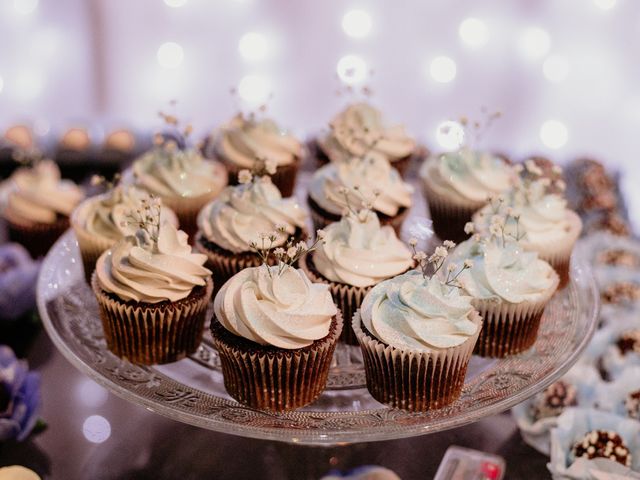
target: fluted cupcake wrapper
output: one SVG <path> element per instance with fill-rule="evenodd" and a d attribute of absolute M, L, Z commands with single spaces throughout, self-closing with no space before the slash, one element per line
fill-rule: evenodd
<path fill-rule="evenodd" d="M 34 259 L 45 255 L 57 240 L 69 227 L 69 217 L 61 217 L 51 224 L 39 223 L 23 223 L 6 217 L 8 234 L 10 241 L 18 243 L 25 247 Z"/>
<path fill-rule="evenodd" d="M 187 297 L 176 302 L 156 304 L 125 302 L 106 292 L 100 287 L 96 273 L 94 272 L 91 285 L 98 301 L 100 315 L 108 348 L 116 355 L 134 363 L 147 365 L 167 363 L 177 361 L 196 350 L 202 339 L 207 308 L 213 286 L 212 281 L 208 278 L 206 287 L 195 290 Z"/>
<path fill-rule="evenodd" d="M 353 315 L 352 327 L 362 350 L 365 369 L 367 389 L 376 400 L 391 407 L 416 412 L 422 412 L 445 407 L 457 399 L 461 393 L 468 365 L 476 342 L 482 328 L 482 321 L 479 315 L 473 314 L 479 330 L 460 345 L 447 349 L 427 351 L 401 350 L 381 342 L 374 337 L 363 327 L 359 311 Z"/>
<path fill-rule="evenodd" d="M 520 353 L 528 349 L 535 343 L 540 323 L 545 308 L 557 288 L 558 280 L 557 277 L 554 286 L 537 302 L 525 301 L 518 304 L 486 299 L 474 299 L 472 303 L 483 319 L 483 327 L 474 351 L 477 355 L 485 357 L 500 358 Z"/>
<path fill-rule="evenodd" d="M 194 197 L 183 197 L 173 196 L 161 197 L 162 203 L 174 212 L 178 218 L 180 229 L 187 233 L 190 239 L 190 243 L 193 244 L 196 233 L 198 229 L 197 222 L 197 218 L 200 211 L 207 203 L 217 197 L 218 192 L 211 192 Z"/>
<path fill-rule="evenodd" d="M 291 164 L 278 166 L 275 173 L 271 177 L 272 182 L 280 191 L 283 197 L 291 197 L 294 191 L 297 175 L 301 162 L 301 158 L 296 158 Z M 238 175 L 240 171 L 248 168 L 244 167 L 240 167 L 237 165 L 223 160 L 224 163 L 228 170 L 229 178 L 229 185 L 238 185 Z"/>
<path fill-rule="evenodd" d="M 91 284 L 91 279 L 97 260 L 101 254 L 112 246 L 115 242 L 109 239 L 88 233 L 86 230 L 76 223 L 72 216 L 71 225 L 75 233 L 79 248 L 82 260 L 85 278 L 88 284 Z"/>
<path fill-rule="evenodd" d="M 466 223 L 471 221 L 473 214 L 483 206 L 485 202 L 470 202 L 465 204 L 453 202 L 433 189 L 428 183 L 423 181 L 423 189 L 432 221 L 435 234 L 442 240 L 451 240 L 459 244 L 470 236 L 463 231 Z"/>
<path fill-rule="evenodd" d="M 237 337 L 226 330 L 214 316 L 211 327 L 214 344 L 220 356 L 225 388 L 230 395 L 239 402 L 256 409 L 280 412 L 300 408 L 314 401 L 323 391 L 327 381 L 330 364 L 343 323 L 340 311 L 334 318 L 328 335 L 308 346 L 300 349 L 288 350 L 262 346 Z"/>

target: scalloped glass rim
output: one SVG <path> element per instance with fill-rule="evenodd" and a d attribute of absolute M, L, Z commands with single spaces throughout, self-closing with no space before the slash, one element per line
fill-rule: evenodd
<path fill-rule="evenodd" d="M 570 368 L 588 343 L 596 327 L 600 299 L 590 268 L 576 253 L 572 260 L 570 285 L 553 299 L 544 315 L 538 340 L 531 351 L 508 359 L 488 361 L 475 358 L 474 376 L 468 375 L 461 398 L 449 407 L 426 413 L 411 413 L 388 408 L 374 401 L 365 389 L 356 384 L 326 391 L 316 403 L 297 411 L 280 414 L 256 411 L 235 402 L 224 391 L 220 371 L 188 358 L 167 366 L 139 367 L 117 358 L 107 350 L 92 293 L 83 281 L 77 243 L 72 232 L 68 231 L 57 242 L 44 260 L 37 286 L 37 305 L 47 332 L 61 353 L 78 369 L 120 397 L 175 420 L 220 432 L 257 438 L 308 444 L 329 444 L 386 440 L 426 434 L 461 426 L 501 412 L 521 402 L 550 384 Z"/>

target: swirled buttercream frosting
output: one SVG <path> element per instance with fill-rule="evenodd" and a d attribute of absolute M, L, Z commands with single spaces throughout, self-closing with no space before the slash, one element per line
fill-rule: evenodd
<path fill-rule="evenodd" d="M 289 235 L 295 233 L 296 229 L 304 229 L 306 224 L 306 213 L 294 198 L 282 198 L 280 191 L 271 181 L 269 177 L 263 177 L 248 184 L 243 184 L 226 188 L 218 198 L 204 207 L 198 217 L 198 226 L 200 231 L 206 239 L 225 249 L 235 253 L 250 251 L 250 243 L 255 242 L 259 244 L 260 234 L 274 231 L 277 226 L 282 226 Z M 283 245 L 286 241 L 287 235 L 280 235 L 273 245 L 275 247 Z"/>
<path fill-rule="evenodd" d="M 44 160 L 29 168 L 20 168 L 9 178 L 9 185 L 4 214 L 15 221 L 49 224 L 54 223 L 59 215 L 69 216 L 78 203 L 83 199 L 84 195 L 81 189 L 71 181 L 61 179 L 60 172 L 56 164 L 49 160 Z"/>
<path fill-rule="evenodd" d="M 186 233 L 178 230 L 170 223 L 160 224 L 157 241 L 153 241 L 144 230 L 138 230 L 134 236 L 125 237 L 104 253 L 98 260 L 96 266 L 97 279 L 102 289 L 115 295 L 123 300 L 147 303 L 157 303 L 165 301 L 175 302 L 188 297 L 194 287 L 205 285 L 211 272 L 203 266 L 206 261 L 206 255 L 193 253 Z"/>
<path fill-rule="evenodd" d="M 472 297 L 461 294 L 457 288 L 445 286 L 437 277 L 425 279 L 420 271 L 412 270 L 406 273 L 378 284 L 365 297 L 360 312 L 363 324 L 372 335 L 382 342 L 402 350 L 430 351 L 458 346 L 474 335 L 481 326 L 470 318 L 475 310 L 471 304 Z"/>
<path fill-rule="evenodd" d="M 312 200 L 323 209 L 334 215 L 340 215 L 346 207 L 346 200 L 342 189 L 346 188 L 350 204 L 359 208 L 363 198 L 373 200 L 372 209 L 387 216 L 396 216 L 401 208 L 410 208 L 412 200 L 413 187 L 403 181 L 396 169 L 392 167 L 386 159 L 378 156 L 369 156 L 365 159 L 353 158 L 348 161 L 333 163 L 324 166 L 316 171 L 310 183 L 309 194 Z"/>
<path fill-rule="evenodd" d="M 239 114 L 231 119 L 218 133 L 215 143 L 215 150 L 218 157 L 241 168 L 251 169 L 257 159 L 274 161 L 278 166 L 287 165 L 302 157 L 302 144 L 293 136 L 281 130 L 273 120 L 267 119 L 258 120 L 253 118 L 247 118 Z"/>
<path fill-rule="evenodd" d="M 420 176 L 428 187 L 448 197 L 460 198 L 473 202 L 485 202 L 491 196 L 495 196 L 507 191 L 513 186 L 514 178 L 514 171 L 503 159 L 485 152 L 478 152 L 465 147 L 456 151 L 430 157 L 423 164 L 420 171 Z"/>
<path fill-rule="evenodd" d="M 279 275 L 277 267 L 263 266 L 243 270 L 226 282 L 216 296 L 214 302 L 214 310 L 217 319 L 229 332 L 259 344 L 285 349 L 303 348 L 328 335 L 333 317 L 338 313 L 326 284 L 312 283 L 302 270 L 287 266 Z"/>
<path fill-rule="evenodd" d="M 163 197 L 195 197 L 206 194 L 220 192 L 227 183 L 227 176 L 224 166 L 217 162 L 204 159 L 197 150 L 191 149 L 184 150 L 176 148 L 172 149 L 165 146 L 157 146 L 144 154 L 135 161 L 132 168 L 135 179 L 135 184 L 153 194 Z"/>
<path fill-rule="evenodd" d="M 378 217 L 372 212 L 364 211 L 357 214 L 345 215 L 340 221 L 332 224 L 325 228 L 325 237 L 316 250 L 312 254 L 312 260 L 319 273 L 329 280 L 358 287 L 367 287 L 404 272 L 413 264 L 411 252 L 397 237 L 392 227 L 388 226 L 381 227 Z"/>
<path fill-rule="evenodd" d="M 384 157 L 391 162 L 411 155 L 417 147 L 414 139 L 407 135 L 402 125 L 386 126 L 383 121 L 381 112 L 368 103 L 360 102 L 348 106 L 335 117 L 330 123 L 331 130 L 327 135 L 319 139 L 319 143 L 327 156 L 333 161 L 345 161 L 353 157 L 361 157 L 370 152 Z"/>

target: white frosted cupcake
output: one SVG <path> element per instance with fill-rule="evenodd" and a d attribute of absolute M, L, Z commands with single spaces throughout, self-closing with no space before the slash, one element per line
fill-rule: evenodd
<path fill-rule="evenodd" d="M 136 228 L 125 222 L 132 209 L 139 208 L 143 200 L 152 201 L 148 193 L 131 186 L 117 186 L 104 194 L 88 198 L 78 205 L 71 215 L 71 224 L 76 236 L 84 267 L 85 277 L 89 283 L 98 258 L 103 252 L 111 247 L 119 240 L 127 236 L 135 234 Z M 168 221 L 178 228 L 178 220 L 175 214 L 167 207 L 162 207 L 161 212 L 161 222 Z"/>
<path fill-rule="evenodd" d="M 327 286 L 311 282 L 301 270 L 295 269 L 290 265 L 306 250 L 306 246 L 297 245 L 292 256 L 283 251 L 277 254 L 277 264 L 273 266 L 263 265 L 242 270 L 223 285 L 214 300 L 214 317 L 210 323 L 214 344 L 220 355 L 225 387 L 228 393 L 239 402 L 262 410 L 285 411 L 299 408 L 317 399 L 326 384 L 331 359 L 342 327 L 342 317 L 334 304 Z"/>
<path fill-rule="evenodd" d="M 315 229 L 321 229 L 331 223 L 339 221 L 346 208 L 350 205 L 359 207 L 364 199 L 371 199 L 371 209 L 379 216 L 381 224 L 392 226 L 398 235 L 412 202 L 413 187 L 403 181 L 398 172 L 381 156 L 369 155 L 365 158 L 354 158 L 340 162 L 332 162 L 316 171 L 309 186 L 308 201 Z"/>
<path fill-rule="evenodd" d="M 412 157 L 417 155 L 419 150 L 415 140 L 406 133 L 402 125 L 389 126 L 385 124 L 381 111 L 365 102 L 358 102 L 348 106 L 332 119 L 330 123 L 330 131 L 316 139 L 318 162 L 321 166 L 330 161 L 336 162 L 347 161 L 353 157 L 362 157 L 370 153 L 385 157 L 403 176 Z"/>
<path fill-rule="evenodd" d="M 34 258 L 45 255 L 50 248 L 60 235 L 69 228 L 69 218 L 73 210 L 84 197 L 83 191 L 71 181 L 61 179 L 60 170 L 52 160 L 41 160 L 31 167 L 24 167 L 17 169 L 6 182 L 6 197 L 1 216 L 7 221 L 9 239 L 23 245 Z"/>
<path fill-rule="evenodd" d="M 413 411 L 425 411 L 444 407 L 457 399 L 461 393 L 468 364 L 482 327 L 482 319 L 471 303 L 471 297 L 462 295 L 457 288 L 444 282 L 436 276 L 426 277 L 424 272 L 428 265 L 422 256 L 416 256 L 424 271 L 412 270 L 404 274 L 377 284 L 366 296 L 359 312 L 354 315 L 352 325 L 363 354 L 367 387 L 372 396 L 377 400 L 392 407 Z M 439 247 L 431 258 L 436 271 L 440 268 L 444 260 L 444 247 Z"/>
<path fill-rule="evenodd" d="M 482 356 L 493 357 L 502 357 L 527 350 L 534 344 L 545 307 L 557 289 L 559 281 L 558 276 L 552 267 L 534 252 L 525 252 L 517 242 L 494 236 L 482 239 L 477 236 L 459 245 L 450 258 L 449 265 L 461 264 L 466 261 L 472 262 L 473 268 L 463 271 L 457 280 L 465 293 L 473 298 L 473 304 L 483 318 L 483 328 L 477 343 L 475 353 Z"/>
<path fill-rule="evenodd" d="M 342 341 L 357 346 L 357 341 L 350 324 L 350 320 L 363 301 L 364 297 L 377 283 L 405 272 L 413 266 L 412 253 L 397 237 L 394 230 L 389 226 L 381 226 L 378 217 L 368 209 L 345 214 L 340 221 L 329 225 L 324 231 L 322 241 L 314 252 L 301 260 L 300 266 L 314 282 L 327 283 L 334 299 L 345 319 L 349 319 L 343 330 Z"/>
<path fill-rule="evenodd" d="M 518 235 L 517 228 L 521 228 L 524 235 L 519 241 L 525 250 L 538 252 L 539 257 L 552 265 L 560 277 L 560 288 L 564 287 L 569 281 L 570 258 L 575 244 L 582 230 L 582 222 L 579 216 L 567 207 L 567 202 L 563 195 L 556 193 L 555 188 L 548 179 L 540 178 L 541 171 L 531 164 L 527 164 L 529 169 L 523 173 L 525 181 L 508 195 L 493 201 L 474 215 L 473 220 L 480 231 L 488 231 L 493 216 L 509 211 L 510 215 L 505 227 L 508 235 Z M 559 186 L 564 187 L 563 181 L 559 181 Z"/>
<path fill-rule="evenodd" d="M 307 236 L 306 226 L 307 214 L 294 198 L 284 198 L 268 176 L 253 176 L 246 170 L 241 175 L 243 183 L 232 187 L 227 187 L 217 199 L 204 206 L 198 217 L 198 231 L 195 247 L 208 257 L 207 265 L 213 272 L 214 279 L 219 286 L 235 274 L 246 268 L 260 265 L 260 260 L 255 254 L 251 244 L 255 243 L 260 249 L 269 233 L 279 231 L 272 246 L 275 248 L 284 246 L 288 236 L 293 236 L 296 242 L 305 240 Z"/>
<path fill-rule="evenodd" d="M 233 185 L 238 184 L 238 175 L 241 169 L 253 170 L 257 160 L 270 162 L 276 167 L 272 177 L 273 182 L 280 190 L 283 196 L 288 197 L 293 195 L 297 173 L 304 153 L 304 146 L 294 136 L 280 129 L 274 121 L 269 119 L 257 119 L 253 116 L 246 117 L 239 113 L 234 117 L 217 132 L 213 147 L 213 155 L 225 164 L 229 172 L 229 183 Z"/>
<path fill-rule="evenodd" d="M 489 153 L 472 150 L 465 146 L 456 151 L 432 156 L 424 162 L 420 170 L 420 175 L 436 235 L 441 239 L 459 242 L 468 237 L 464 231 L 465 224 L 471 220 L 473 214 L 485 205 L 490 197 L 507 192 L 513 185 L 515 176 L 512 167 L 502 158 Z"/>
<path fill-rule="evenodd" d="M 108 347 L 114 354 L 139 364 L 155 364 L 176 361 L 195 351 L 201 342 L 207 306 L 212 294 L 211 272 L 202 266 L 207 259 L 204 255 L 193 253 L 186 234 L 167 222 L 159 224 L 160 207 L 156 204 L 147 204 L 142 213 L 133 214 L 132 221 L 142 226 L 136 233 L 121 240 L 99 257 L 92 279 L 92 288 L 96 296 Z"/>

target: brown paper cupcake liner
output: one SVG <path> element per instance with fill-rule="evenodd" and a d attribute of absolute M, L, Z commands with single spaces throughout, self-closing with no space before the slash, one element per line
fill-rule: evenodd
<path fill-rule="evenodd" d="M 466 223 L 471 221 L 473 214 L 483 206 L 484 202 L 471 202 L 467 204 L 458 203 L 458 204 L 452 202 L 436 191 L 423 181 L 423 188 L 432 221 L 435 234 L 442 240 L 451 240 L 459 244 L 470 236 L 463 231 Z"/>
<path fill-rule="evenodd" d="M 205 205 L 218 196 L 219 192 L 212 192 L 193 197 L 165 197 L 161 197 L 162 203 L 174 212 L 178 218 L 180 229 L 189 234 L 190 244 L 194 243 L 195 236 L 198 229 L 197 222 L 197 218 L 200 211 Z"/>
<path fill-rule="evenodd" d="M 339 310 L 332 322 L 328 335 L 304 348 L 292 350 L 279 349 L 271 346 L 263 346 L 232 334 L 226 330 L 214 316 L 211 322 L 213 342 L 220 356 L 225 388 L 230 395 L 239 402 L 256 409 L 280 412 L 300 408 L 314 401 L 324 390 L 333 353 L 342 328 L 342 316 Z"/>
<path fill-rule="evenodd" d="M 202 339 L 205 319 L 213 285 L 209 278 L 205 287 L 195 287 L 189 296 L 176 302 L 163 302 L 156 304 L 125 302 L 103 290 L 99 284 L 97 277 L 94 271 L 91 285 L 98 301 L 100 315 L 108 348 L 116 355 L 134 363 L 147 365 L 168 363 L 179 360 L 197 349 Z"/>
<path fill-rule="evenodd" d="M 9 217 L 5 217 L 7 225 L 8 237 L 10 241 L 18 243 L 25 247 L 30 254 L 34 259 L 46 255 L 49 250 L 60 236 L 69 228 L 70 223 L 68 217 L 64 216 L 60 216 L 55 222 L 50 224 L 40 223 L 26 223 Z"/>
<path fill-rule="evenodd" d="M 309 196 L 307 198 L 311 217 L 314 227 L 314 231 L 324 228 L 330 224 L 340 221 L 341 215 L 332 214 L 323 209 Z M 381 225 L 390 225 L 395 231 L 397 236 L 399 236 L 404 222 L 409 212 L 409 208 L 403 207 L 399 210 L 397 215 L 392 217 L 376 212 L 380 221 Z"/>
<path fill-rule="evenodd" d="M 482 321 L 477 312 L 473 318 L 478 326 L 478 331 L 461 345 L 438 351 L 401 350 L 381 342 L 368 332 L 362 323 L 359 311 L 353 317 L 352 326 L 363 353 L 367 389 L 376 400 L 391 407 L 416 412 L 421 412 L 441 408 L 450 404 L 460 396 L 472 352 L 481 330 Z"/>
<path fill-rule="evenodd" d="M 286 165 L 282 165 L 277 167 L 275 174 L 271 175 L 271 181 L 280 191 L 283 197 L 292 197 L 294 190 L 298 171 L 301 163 L 301 159 L 296 157 L 293 163 Z M 238 185 L 238 175 L 240 170 L 247 169 L 244 167 L 239 167 L 238 165 L 222 160 L 227 168 L 229 176 L 229 185 Z"/>

